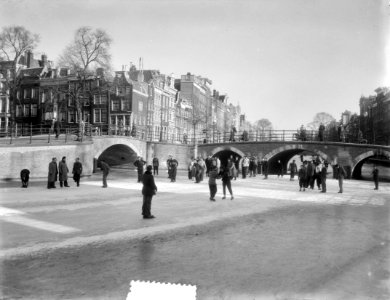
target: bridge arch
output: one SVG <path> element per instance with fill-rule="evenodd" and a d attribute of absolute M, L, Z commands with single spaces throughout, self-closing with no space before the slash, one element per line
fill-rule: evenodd
<path fill-rule="evenodd" d="M 323 161 L 327 160 L 326 161 L 330 162 L 331 157 L 324 152 L 309 144 L 308 145 L 300 144 L 289 144 L 274 149 L 266 154 L 264 158 L 268 160 L 268 168 L 270 174 L 276 173 L 276 164 L 279 159 L 282 163 L 284 172 L 288 169 L 288 161 L 296 155 L 306 152 L 312 153 L 319 156 Z"/>
<path fill-rule="evenodd" d="M 135 160 L 137 156 L 143 156 L 144 154 L 142 150 L 137 146 L 136 141 L 135 142 L 129 138 L 120 138 L 116 137 L 110 138 L 105 137 L 103 138 L 94 138 L 94 148 L 93 146 L 94 151 L 93 156 L 94 160 L 104 159 L 109 165 L 118 165 L 131 163 Z"/>
<path fill-rule="evenodd" d="M 379 156 L 384 157 L 390 158 L 390 152 L 385 150 L 381 150 L 379 154 L 377 150 L 369 150 L 357 156 L 353 159 L 354 164 L 352 167 L 352 177 L 358 179 L 361 177 L 361 170 L 364 163 L 370 158 Z"/>

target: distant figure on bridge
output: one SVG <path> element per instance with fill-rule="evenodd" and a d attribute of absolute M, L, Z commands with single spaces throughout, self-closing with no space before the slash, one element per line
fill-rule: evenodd
<path fill-rule="evenodd" d="M 375 186 L 374 190 L 378 190 L 379 186 L 379 171 L 376 165 L 374 165 L 372 173 Z"/>
<path fill-rule="evenodd" d="M 54 124 L 54 128 L 55 138 L 59 139 L 58 138 L 60 134 L 61 127 L 61 123 L 57 120 L 55 118 Z"/>
<path fill-rule="evenodd" d="M 76 160 L 73 165 L 72 174 L 73 172 L 73 178 L 77 185 L 77 187 L 79 187 L 81 175 L 82 173 L 82 163 L 81 163 L 79 158 L 76 158 Z"/>
<path fill-rule="evenodd" d="M 338 180 L 339 188 L 339 192 L 337 193 L 343 193 L 343 181 L 346 175 L 346 171 L 345 170 L 341 165 L 337 164 L 335 166 L 335 171 L 336 177 Z"/>
<path fill-rule="evenodd" d="M 23 169 L 22 171 L 21 169 L 20 175 L 22 183 L 22 187 L 25 188 L 29 187 L 28 186 L 29 178 L 30 171 L 27 169 Z"/>
<path fill-rule="evenodd" d="M 55 183 L 57 180 L 58 170 L 57 161 L 55 156 L 49 164 L 48 173 L 48 182 L 47 189 L 56 188 Z"/>
<path fill-rule="evenodd" d="M 107 184 L 107 177 L 109 173 L 110 169 L 109 165 L 103 160 L 101 160 L 100 163 L 100 167 L 103 172 L 103 176 L 102 181 L 103 179 L 103 184 L 102 188 L 106 188 L 108 187 Z"/>
<path fill-rule="evenodd" d="M 325 127 L 322 122 L 319 127 L 319 141 L 324 141 L 324 135 Z"/>
<path fill-rule="evenodd" d="M 153 169 L 153 175 L 157 175 L 156 174 L 158 175 L 159 161 L 159 160 L 156 156 L 155 154 L 154 157 L 152 161 Z"/>
<path fill-rule="evenodd" d="M 154 178 L 152 174 L 152 166 L 148 165 L 145 172 L 142 177 L 142 181 L 143 185 L 142 192 L 143 197 L 142 214 L 144 219 L 152 219 L 156 217 L 151 214 L 151 204 L 153 196 L 156 195 L 157 191 L 157 187 L 155 183 Z"/>
<path fill-rule="evenodd" d="M 235 127 L 235 126 L 232 125 L 232 127 L 230 133 L 229 141 L 231 142 L 235 142 L 235 135 L 237 131 Z"/>
<path fill-rule="evenodd" d="M 138 177 L 138 181 L 136 182 L 142 182 L 142 178 L 144 170 L 144 166 L 146 165 L 146 160 L 145 162 L 141 156 L 138 156 L 135 162 L 134 161 L 134 166 L 136 166 L 137 170 Z"/>
<path fill-rule="evenodd" d="M 293 160 L 292 164 L 291 162 L 289 166 L 290 176 L 290 181 L 293 181 L 296 173 L 297 173 L 298 169 L 297 171 L 297 166 L 295 162 L 295 160 Z"/>
<path fill-rule="evenodd" d="M 70 187 L 68 184 L 68 176 L 69 170 L 66 163 L 66 157 L 64 156 L 58 165 L 59 179 L 61 189 L 64 185 L 66 187 Z"/>

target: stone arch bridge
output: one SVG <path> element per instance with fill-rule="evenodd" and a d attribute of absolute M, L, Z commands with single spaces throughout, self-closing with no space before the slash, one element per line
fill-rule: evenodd
<path fill-rule="evenodd" d="M 276 163 L 279 159 L 282 162 L 284 170 L 287 170 L 288 161 L 295 155 L 306 154 L 318 155 L 322 160 L 327 161 L 331 164 L 338 163 L 350 169 L 352 177 L 359 178 L 361 174 L 361 168 L 364 162 L 369 158 L 376 157 L 390 159 L 390 146 L 360 144 L 356 144 L 332 142 L 313 142 L 291 141 L 268 141 L 266 142 L 240 142 L 217 144 L 202 144 L 198 146 L 198 153 L 204 157 L 210 155 L 215 156 L 219 156 L 223 162 L 231 155 L 236 155 L 241 159 L 244 155 L 257 157 L 260 159 L 266 158 L 268 162 L 270 173 L 274 173 Z"/>

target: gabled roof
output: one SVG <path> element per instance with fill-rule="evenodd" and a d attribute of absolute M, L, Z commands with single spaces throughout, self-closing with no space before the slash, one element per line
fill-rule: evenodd
<path fill-rule="evenodd" d="M 25 77 L 41 77 L 41 75 L 47 71 L 45 67 L 41 67 L 37 68 L 33 68 L 23 69 L 20 71 L 20 76 Z"/>

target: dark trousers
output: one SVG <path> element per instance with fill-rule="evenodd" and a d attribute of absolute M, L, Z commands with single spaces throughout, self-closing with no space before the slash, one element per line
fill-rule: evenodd
<path fill-rule="evenodd" d="M 248 171 L 248 167 L 242 167 L 242 178 L 246 178 L 247 173 Z"/>
<path fill-rule="evenodd" d="M 103 173 L 103 187 L 107 187 L 107 178 L 108 174 Z"/>
<path fill-rule="evenodd" d="M 375 189 L 378 189 L 379 183 L 379 179 L 377 178 L 378 179 L 374 179 Z"/>
<path fill-rule="evenodd" d="M 343 190 L 343 177 L 341 176 L 340 175 L 338 179 L 339 187 L 339 192 L 341 192 L 342 194 Z"/>
<path fill-rule="evenodd" d="M 322 178 L 321 178 L 322 192 L 326 192 L 326 179 Z"/>
<path fill-rule="evenodd" d="M 143 171 L 144 170 L 137 170 L 138 174 L 138 182 L 141 182 L 142 181 L 143 173 L 142 175 Z"/>
<path fill-rule="evenodd" d="M 299 178 L 299 185 L 300 189 L 303 188 L 305 188 L 306 183 L 306 179 L 304 178 Z"/>
<path fill-rule="evenodd" d="M 80 174 L 74 174 L 73 178 L 77 185 L 78 187 L 80 183 Z"/>
<path fill-rule="evenodd" d="M 157 175 L 156 174 L 158 175 L 158 166 L 153 166 L 153 175 Z"/>
<path fill-rule="evenodd" d="M 315 178 L 318 189 L 322 188 L 321 187 L 321 179 L 320 175 L 316 174 L 318 175 L 315 175 Z"/>
<path fill-rule="evenodd" d="M 60 181 L 60 187 L 66 186 L 64 187 L 68 186 L 68 184 L 67 180 L 63 181 Z"/>
<path fill-rule="evenodd" d="M 223 193 L 224 197 L 226 194 L 226 186 L 228 190 L 230 194 L 230 195 L 234 195 L 233 194 L 231 186 L 231 182 L 230 181 L 226 182 L 222 181 Z"/>
<path fill-rule="evenodd" d="M 176 168 L 172 168 L 171 171 L 171 177 L 170 177 L 172 182 L 175 182 L 176 181 L 176 177 L 177 169 Z"/>
<path fill-rule="evenodd" d="M 48 189 L 53 188 L 55 188 L 55 181 L 48 181 L 47 189 L 48 187 Z"/>
<path fill-rule="evenodd" d="M 217 192 L 217 185 L 215 184 L 209 184 L 210 196 L 211 199 L 215 199 L 214 198 Z"/>
<path fill-rule="evenodd" d="M 153 196 L 154 195 L 143 195 L 142 215 L 145 217 L 150 216 L 151 216 L 151 204 Z"/>

